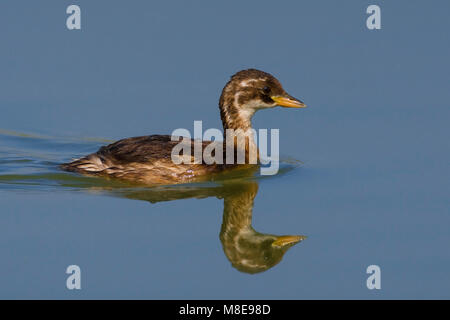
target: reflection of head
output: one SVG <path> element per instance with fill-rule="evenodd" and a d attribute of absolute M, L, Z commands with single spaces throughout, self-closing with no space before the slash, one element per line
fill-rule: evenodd
<path fill-rule="evenodd" d="M 234 186 L 232 194 L 229 194 L 224 197 L 224 205 L 223 222 L 220 234 L 220 238 L 223 246 L 223 250 L 233 266 L 240 271 L 248 273 L 256 273 L 264 271 L 278 264 L 287 250 L 291 247 L 305 238 L 302 236 L 279 236 L 268 234 L 263 234 L 256 231 L 251 227 L 253 203 L 259 186 L 254 182 L 250 182 Z"/>

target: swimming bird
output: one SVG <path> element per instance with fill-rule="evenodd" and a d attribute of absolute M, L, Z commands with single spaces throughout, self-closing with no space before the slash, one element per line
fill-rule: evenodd
<path fill-rule="evenodd" d="M 225 159 L 228 153 L 233 152 L 232 156 L 235 161 L 240 150 L 245 154 L 245 163 L 239 163 L 227 164 L 225 160 L 212 163 L 202 158 L 199 162 L 195 157 L 195 140 L 189 139 L 183 139 L 191 152 L 179 156 L 184 159 L 184 163 L 174 163 L 171 151 L 180 143 L 180 138 L 167 135 L 152 135 L 123 139 L 109 145 L 101 147 L 97 152 L 61 165 L 62 170 L 80 173 L 86 175 L 121 179 L 127 181 L 146 184 L 170 184 L 183 183 L 202 180 L 212 174 L 219 173 L 226 170 L 253 164 L 251 150 L 256 150 L 257 164 L 259 160 L 259 152 L 252 134 L 252 129 L 251 119 L 256 111 L 280 106 L 291 108 L 301 108 L 306 107 L 304 103 L 288 94 L 277 79 L 269 73 L 254 69 L 246 69 L 238 72 L 232 76 L 223 89 L 219 101 L 220 114 L 224 130 L 230 129 L 235 130 L 232 146 L 222 143 L 223 159 Z M 216 141 L 200 141 L 201 151 Z M 242 144 L 234 143 L 241 138 L 246 142 Z M 186 156 L 192 161 L 185 161 Z"/>

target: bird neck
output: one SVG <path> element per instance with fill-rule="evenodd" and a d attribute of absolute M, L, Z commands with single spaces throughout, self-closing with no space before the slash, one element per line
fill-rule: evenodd
<path fill-rule="evenodd" d="M 259 160 L 259 150 L 255 141 L 255 131 L 252 127 L 251 119 L 255 111 L 251 108 L 246 108 L 237 104 L 235 97 L 226 97 L 222 96 L 219 103 L 220 112 L 227 146 L 232 142 L 234 145 L 234 150 L 244 149 L 245 153 L 245 163 L 253 163 L 251 159 L 256 159 L 257 163 Z"/>
<path fill-rule="evenodd" d="M 221 229 L 221 236 L 225 241 L 225 237 L 229 241 L 233 241 L 241 235 L 239 234 L 251 233 L 255 233 L 255 232 L 251 225 L 252 221 L 252 215 L 254 200 L 258 190 L 258 185 L 253 182 L 240 186 L 236 186 L 234 193 L 224 197 L 224 202 L 223 221 Z"/>
<path fill-rule="evenodd" d="M 229 101 L 225 100 L 219 105 L 222 122 L 224 131 L 228 129 L 239 130 L 245 131 L 253 128 L 252 127 L 251 119 L 254 113 L 254 110 L 240 106 L 234 101 Z"/>

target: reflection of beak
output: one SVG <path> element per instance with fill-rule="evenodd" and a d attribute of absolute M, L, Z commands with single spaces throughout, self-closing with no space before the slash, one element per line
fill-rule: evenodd
<path fill-rule="evenodd" d="M 290 96 L 272 96 L 271 99 L 276 102 L 276 104 L 283 107 L 298 108 L 303 108 L 307 106 L 301 101 L 297 99 Z"/>
<path fill-rule="evenodd" d="M 291 246 L 307 238 L 305 237 L 307 236 L 279 236 L 272 244 L 272 246 L 278 247 L 282 247 Z"/>

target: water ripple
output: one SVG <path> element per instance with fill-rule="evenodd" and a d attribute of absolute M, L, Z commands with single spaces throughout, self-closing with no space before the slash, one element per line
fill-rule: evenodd
<path fill-rule="evenodd" d="M 209 194 L 222 185 L 248 180 L 264 180 L 287 174 L 302 165 L 301 161 L 287 157 L 281 160 L 278 174 L 274 176 L 264 176 L 254 172 L 250 173 L 245 170 L 237 170 L 216 176 L 208 182 L 183 184 L 178 185 L 150 187 L 137 186 L 129 183 L 104 178 L 88 177 L 77 174 L 62 171 L 58 168 L 59 164 L 89 153 L 94 152 L 101 146 L 112 141 L 107 139 L 91 138 L 60 138 L 27 133 L 14 132 L 0 129 L 0 191 L 11 190 L 31 190 L 53 191 L 57 190 L 86 191 L 114 195 L 147 192 L 151 189 L 152 196 L 158 194 L 163 198 L 172 192 L 193 194 L 197 192 L 200 198 L 205 194 Z"/>

